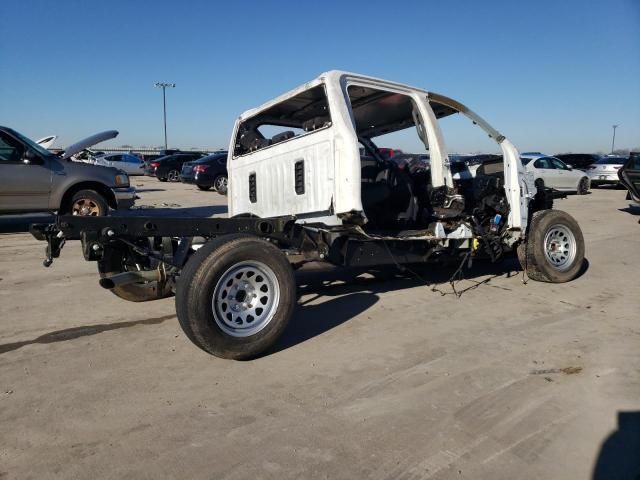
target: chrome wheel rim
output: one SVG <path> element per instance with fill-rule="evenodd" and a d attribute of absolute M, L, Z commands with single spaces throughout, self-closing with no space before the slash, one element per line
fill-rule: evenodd
<path fill-rule="evenodd" d="M 557 224 L 552 226 L 548 229 L 544 239 L 545 256 L 552 267 L 559 271 L 566 271 L 572 266 L 576 256 L 576 249 L 577 249 L 575 237 L 569 228 L 564 225 Z"/>
<path fill-rule="evenodd" d="M 100 216 L 100 209 L 96 202 L 91 199 L 87 198 L 81 198 L 74 202 L 71 209 L 72 215 L 83 216 Z"/>
<path fill-rule="evenodd" d="M 169 181 L 174 182 L 178 181 L 178 178 L 179 174 L 177 170 L 172 170 L 168 173 L 168 177 Z"/>
<path fill-rule="evenodd" d="M 224 177 L 218 177 L 216 180 L 216 184 L 215 186 L 216 190 L 223 190 L 227 188 L 228 178 L 223 176 Z"/>
<path fill-rule="evenodd" d="M 233 265 L 221 276 L 215 287 L 212 300 L 212 310 L 215 322 L 225 334 L 235 337 L 246 337 L 256 334 L 269 324 L 276 312 L 279 302 L 280 292 L 279 283 L 275 274 L 271 268 L 261 262 L 253 261 L 247 261 Z"/>

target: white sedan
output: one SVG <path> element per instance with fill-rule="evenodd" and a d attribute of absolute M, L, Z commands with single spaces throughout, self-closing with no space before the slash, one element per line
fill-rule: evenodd
<path fill-rule="evenodd" d="M 107 154 L 91 158 L 88 163 L 98 165 L 118 168 L 131 176 L 136 175 L 144 175 L 144 162 L 134 155 L 126 153 L 124 154 Z"/>
<path fill-rule="evenodd" d="M 590 187 L 590 180 L 586 173 L 580 170 L 575 170 L 569 165 L 554 157 L 540 154 L 522 154 L 521 159 L 527 170 L 533 173 L 536 185 L 540 185 L 557 190 L 575 192 L 580 195 L 586 194 Z"/>
<path fill-rule="evenodd" d="M 595 187 L 601 185 L 609 184 L 618 185 L 619 183 L 618 171 L 629 158 L 625 157 L 607 155 L 587 168 L 586 173 L 590 176 L 591 184 Z"/>

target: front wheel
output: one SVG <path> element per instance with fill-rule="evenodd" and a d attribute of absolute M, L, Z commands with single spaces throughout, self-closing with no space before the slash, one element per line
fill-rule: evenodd
<path fill-rule="evenodd" d="M 270 243 L 250 235 L 229 235 L 217 238 L 204 245 L 189 260 L 181 273 L 176 290 L 176 311 L 182 329 L 192 342 L 205 351 L 221 358 L 238 359 L 248 359 L 258 356 L 272 346 L 281 335 L 293 313 L 296 301 L 296 289 L 293 271 L 287 259 L 280 250 Z"/>
<path fill-rule="evenodd" d="M 70 215 L 85 216 L 103 216 L 107 214 L 108 210 L 108 206 L 106 201 L 99 193 L 93 190 L 81 190 L 74 194 L 71 200 L 71 205 L 69 211 Z"/>
<path fill-rule="evenodd" d="M 580 195 L 584 195 L 588 193 L 589 187 L 589 182 L 587 177 L 582 177 L 584 178 L 581 178 L 578 184 L 577 190 L 577 194 Z"/>
<path fill-rule="evenodd" d="M 583 264 L 585 250 L 584 239 L 578 223 L 568 213 L 558 210 L 543 210 L 534 213 L 528 228 L 527 239 L 518 246 L 517 253 L 522 267 L 530 278 L 537 281 L 560 283 L 571 281 L 579 274 Z"/>

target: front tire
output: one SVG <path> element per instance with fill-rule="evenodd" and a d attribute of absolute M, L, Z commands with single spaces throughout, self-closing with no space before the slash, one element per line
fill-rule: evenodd
<path fill-rule="evenodd" d="M 578 184 L 577 191 L 578 196 L 579 195 L 584 195 L 588 193 L 589 187 L 589 182 L 587 177 L 582 177 Z"/>
<path fill-rule="evenodd" d="M 239 234 L 223 236 L 211 241 L 199 249 L 187 263 L 178 280 L 176 294 L 176 310 L 181 327 L 191 341 L 206 352 L 219 357 L 238 360 L 254 358 L 270 348 L 280 337 L 293 313 L 296 302 L 296 291 L 295 278 L 290 263 L 280 250 L 270 243 L 252 236 Z"/>
<path fill-rule="evenodd" d="M 517 251 L 518 257 L 523 268 L 531 279 L 538 281 L 554 283 L 561 283 L 570 281 L 577 277 L 583 265 L 585 249 L 584 240 L 581 230 L 575 219 L 565 212 L 558 210 L 543 210 L 534 213 L 528 228 L 527 239 L 518 246 Z"/>
<path fill-rule="evenodd" d="M 72 215 L 83 216 L 105 216 L 108 211 L 108 204 L 101 194 L 93 190 L 81 190 L 76 193 L 72 197 L 68 213 Z"/>

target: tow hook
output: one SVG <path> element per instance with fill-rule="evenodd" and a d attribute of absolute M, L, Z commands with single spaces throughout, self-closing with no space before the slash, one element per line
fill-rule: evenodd
<path fill-rule="evenodd" d="M 45 253 L 45 259 L 43 262 L 43 266 L 49 268 L 53 262 L 53 258 L 58 258 L 66 240 L 61 230 L 56 233 L 46 233 L 47 245 Z"/>

